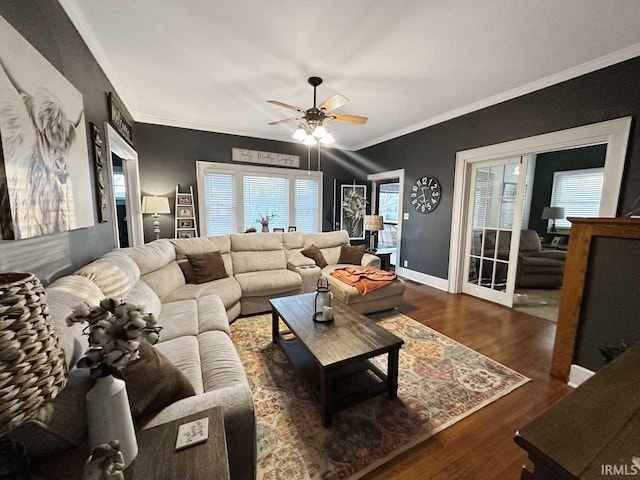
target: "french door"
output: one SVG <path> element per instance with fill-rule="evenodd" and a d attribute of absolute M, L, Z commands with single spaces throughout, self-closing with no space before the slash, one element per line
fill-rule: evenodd
<path fill-rule="evenodd" d="M 471 167 L 471 175 L 469 185 L 465 243 L 464 265 L 462 291 L 469 294 L 510 307 L 513 302 L 523 207 L 527 161 L 526 157 L 520 156 L 474 163 Z"/>

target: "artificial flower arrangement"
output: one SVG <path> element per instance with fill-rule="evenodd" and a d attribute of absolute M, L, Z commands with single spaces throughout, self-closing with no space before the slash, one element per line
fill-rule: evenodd
<path fill-rule="evenodd" d="M 264 227 L 268 227 L 270 222 L 276 215 L 273 213 L 269 214 L 264 214 L 266 215 L 259 214 L 259 218 L 256 219 L 255 222 L 260 224 Z"/>
<path fill-rule="evenodd" d="M 144 307 L 106 297 L 97 307 L 84 303 L 76 306 L 66 319 L 67 325 L 88 322 L 83 332 L 88 336 L 89 348 L 84 357 L 78 362 L 78 367 L 90 368 L 92 377 L 101 378 L 111 375 L 122 369 L 130 362 L 138 358 L 140 341 L 145 341 L 153 345 L 158 342 L 160 333 L 162 327 L 157 326 L 157 321 L 154 315 L 150 313 L 144 313 Z"/>

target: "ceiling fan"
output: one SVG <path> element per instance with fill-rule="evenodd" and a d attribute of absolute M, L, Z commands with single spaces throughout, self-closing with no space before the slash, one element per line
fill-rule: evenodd
<path fill-rule="evenodd" d="M 344 96 L 340 94 L 335 94 L 320 104 L 316 106 L 316 89 L 324 81 L 319 77 L 310 77 L 307 82 L 314 88 L 313 101 L 313 108 L 305 109 L 274 100 L 268 100 L 266 102 L 299 112 L 302 115 L 272 122 L 268 125 L 276 125 L 296 121 L 303 120 L 294 134 L 293 138 L 300 140 L 306 145 L 315 145 L 319 141 L 324 144 L 329 144 L 336 141 L 331 134 L 323 124 L 324 120 L 330 120 L 344 123 L 357 124 L 363 124 L 367 122 L 367 117 L 353 115 L 337 114 L 332 112 L 346 104 L 349 100 Z"/>

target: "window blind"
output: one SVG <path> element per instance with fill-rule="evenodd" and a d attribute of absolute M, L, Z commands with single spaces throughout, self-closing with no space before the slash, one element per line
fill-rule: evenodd
<path fill-rule="evenodd" d="M 238 232 L 237 219 L 235 174 L 219 173 L 205 173 L 204 191 L 205 195 L 204 202 L 205 211 L 206 231 L 206 235 L 218 235 Z"/>
<path fill-rule="evenodd" d="M 313 177 L 295 178 L 295 224 L 297 231 L 305 233 L 311 233 L 318 232 L 319 185 L 317 178 Z"/>
<path fill-rule="evenodd" d="M 249 174 L 244 174 L 243 179 L 244 215 L 244 222 L 245 226 L 256 226 L 259 232 L 262 225 L 255 223 L 259 217 L 273 214 L 275 215 L 269 223 L 269 228 L 271 232 L 274 227 L 284 228 L 286 232 L 289 225 L 289 176 L 284 176 Z"/>
<path fill-rule="evenodd" d="M 555 172 L 552 190 L 551 206 L 564 208 L 565 217 L 597 217 L 599 213 L 599 209 L 603 183 L 604 168 L 589 169 Z M 560 219 L 556 221 L 556 227 L 563 228 L 571 228 L 571 223 L 565 219 Z"/>

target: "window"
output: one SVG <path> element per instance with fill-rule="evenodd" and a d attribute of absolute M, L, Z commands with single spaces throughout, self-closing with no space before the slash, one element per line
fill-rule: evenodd
<path fill-rule="evenodd" d="M 113 187 L 116 200 L 126 200 L 126 181 L 124 173 L 121 171 L 116 171 L 114 166 L 113 179 Z"/>
<path fill-rule="evenodd" d="M 275 215 L 269 224 L 269 229 L 283 228 L 286 232 L 289 226 L 295 226 L 298 232 L 310 233 L 320 231 L 322 198 L 321 196 L 322 172 L 312 172 L 303 175 L 300 170 L 215 163 L 209 162 L 197 162 L 200 220 L 205 235 L 217 235 L 241 232 L 252 226 L 260 231 L 261 225 L 255 221 L 261 216 Z"/>
<path fill-rule="evenodd" d="M 378 210 L 380 215 L 382 215 L 385 223 L 390 223 L 397 224 L 398 220 L 399 206 L 399 183 L 390 183 L 388 184 L 381 184 L 379 192 L 379 206 Z"/>
<path fill-rule="evenodd" d="M 600 201 L 602 192 L 603 182 L 604 168 L 586 169 L 555 172 L 552 191 L 551 206 L 564 208 L 565 217 L 597 217 L 599 213 Z M 560 219 L 555 222 L 557 228 L 571 228 L 571 223 L 565 219 Z M 551 225 L 551 219 L 548 224 Z"/>
<path fill-rule="evenodd" d="M 237 225 L 236 190 L 235 185 L 236 179 L 236 175 L 232 173 L 221 173 L 207 172 L 204 177 L 204 210 L 201 200 L 200 205 L 200 211 L 204 213 L 207 235 L 216 235 L 225 234 L 238 231 Z"/>

